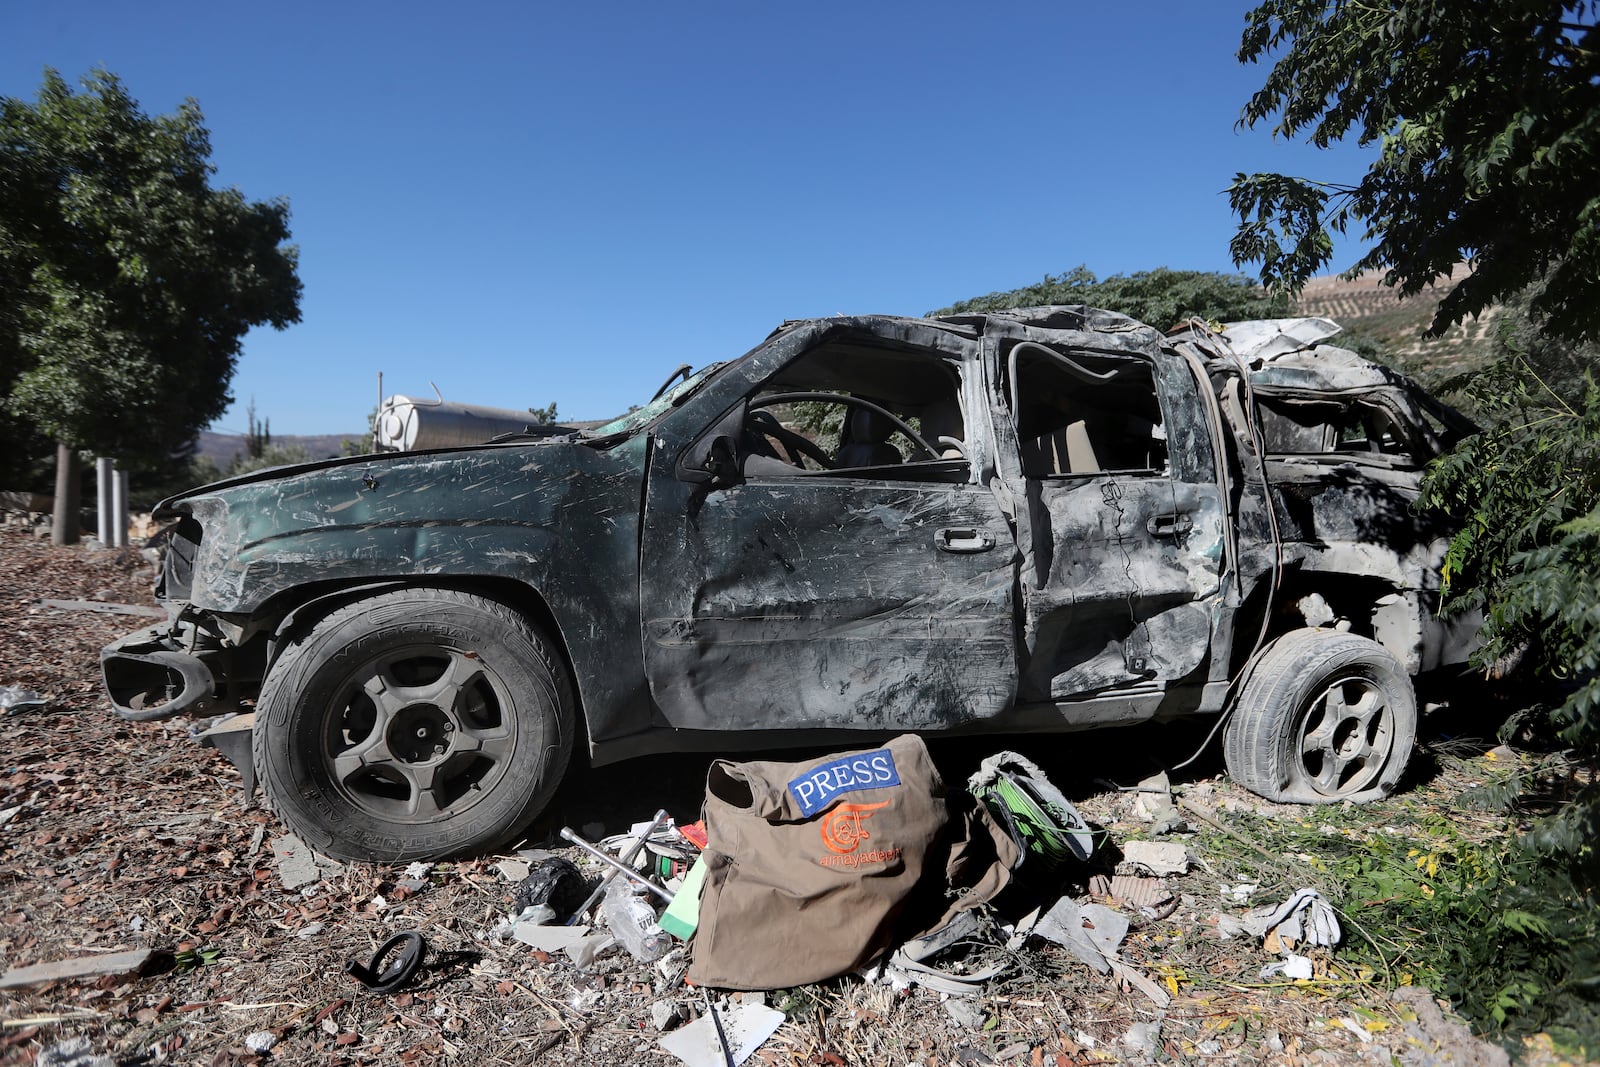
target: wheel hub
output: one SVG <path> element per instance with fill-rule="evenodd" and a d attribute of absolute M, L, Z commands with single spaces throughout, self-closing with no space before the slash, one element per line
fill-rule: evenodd
<path fill-rule="evenodd" d="M 451 747 L 451 736 L 455 731 L 455 724 L 445 712 L 431 704 L 415 704 L 401 709 L 395 716 L 390 728 L 388 740 L 390 751 L 400 760 L 407 763 L 423 763 L 443 758 Z"/>

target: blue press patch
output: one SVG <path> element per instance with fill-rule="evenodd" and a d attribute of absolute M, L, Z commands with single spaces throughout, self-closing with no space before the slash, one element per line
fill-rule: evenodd
<path fill-rule="evenodd" d="M 809 817 L 827 805 L 841 793 L 899 785 L 900 781 L 891 752 L 887 748 L 845 756 L 819 765 L 788 783 L 788 789 L 796 800 L 803 816 Z"/>

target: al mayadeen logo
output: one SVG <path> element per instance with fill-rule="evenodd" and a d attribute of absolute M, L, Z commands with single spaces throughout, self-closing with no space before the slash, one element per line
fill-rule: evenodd
<path fill-rule="evenodd" d="M 861 842 L 870 840 L 871 835 L 865 824 L 875 810 L 888 806 L 889 800 L 874 804 L 839 804 L 821 822 L 820 831 L 823 844 L 833 855 L 819 857 L 817 862 L 824 866 L 857 867 L 866 864 L 891 862 L 901 855 L 901 848 L 857 852 Z"/>

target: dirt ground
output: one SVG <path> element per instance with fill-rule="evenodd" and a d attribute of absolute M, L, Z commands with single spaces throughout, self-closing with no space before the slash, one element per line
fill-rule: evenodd
<path fill-rule="evenodd" d="M 566 959 L 493 934 L 510 909 L 511 886 L 494 855 L 412 871 L 360 864 L 335 869 L 307 887 L 286 888 L 273 852 L 285 833 L 259 799 L 247 804 L 237 771 L 218 753 L 192 742 L 187 720 L 125 724 L 112 715 L 98 683 L 98 649 L 147 622 L 136 617 L 45 605 L 44 598 L 149 606 L 150 565 L 136 552 L 51 547 L 22 527 L 0 527 L 0 682 L 44 693 L 47 705 L 0 711 L 0 959 L 5 969 L 147 947 L 158 953 L 144 975 L 64 980 L 0 992 L 0 1063 L 59 1062 L 64 1042 L 76 1040 L 113 1062 L 209 1064 L 581 1063 L 595 1066 L 678 1063 L 660 1047 L 651 1008 L 690 1018 L 705 1013 L 704 992 L 683 985 L 679 968 L 641 964 L 617 950 L 582 971 Z M 1260 977 L 1272 957 L 1256 938 L 1220 939 L 1216 916 L 1287 898 L 1299 885 L 1289 856 L 1245 904 L 1223 890 L 1238 883 L 1249 842 L 1227 827 L 1234 812 L 1307 822 L 1307 811 L 1260 803 L 1222 778 L 1214 753 L 1174 776 L 1183 828 L 1159 839 L 1185 845 L 1193 869 L 1163 880 L 1178 906 L 1160 919 L 1123 905 L 1134 926 L 1120 953 L 1137 978 L 1119 983 L 1037 939 L 1011 957 L 1011 970 L 970 1000 L 850 978 L 765 995 L 787 1018 L 748 1062 L 766 1065 L 1026 1064 L 1034 1067 L 1119 1062 L 1309 1064 L 1506 1062 L 1498 1049 L 1461 1039 L 1425 993 L 1390 994 L 1398 979 L 1340 965 L 1338 954 L 1322 954 L 1312 980 Z M 1051 740 L 1017 738 L 932 746 L 947 781 L 960 782 L 983 755 L 1010 746 L 1038 760 L 1115 848 L 1154 832 L 1127 786 L 1192 751 L 1201 734 L 1172 728 L 1111 731 Z M 563 824 L 613 834 L 665 807 L 681 823 L 697 818 L 708 757 L 659 757 L 573 774 L 525 844 L 584 860 L 556 837 Z M 341 971 L 347 957 L 367 958 L 390 935 L 419 930 L 430 944 L 423 972 L 399 994 L 372 994 Z M 1439 763 L 1391 806 L 1413 815 L 1462 786 L 1474 771 L 1471 759 Z M 1086 885 L 1066 879 L 1060 889 L 1086 898 Z M 1536 1042 L 1531 1059 L 1555 1062 Z"/>

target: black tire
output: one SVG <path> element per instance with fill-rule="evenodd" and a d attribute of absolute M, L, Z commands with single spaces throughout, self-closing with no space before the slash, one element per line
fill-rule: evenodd
<path fill-rule="evenodd" d="M 380 594 L 336 610 L 287 647 L 269 672 L 260 695 L 253 737 L 253 758 L 271 806 L 286 825 L 316 850 L 340 859 L 391 862 L 430 860 L 500 845 L 522 831 L 547 804 L 567 766 L 573 744 L 572 690 L 565 668 L 549 644 L 519 613 L 495 601 L 453 590 L 415 589 Z"/>
<path fill-rule="evenodd" d="M 1366 802 L 1390 795 L 1406 769 L 1415 743 L 1417 720 L 1416 701 L 1411 681 L 1396 659 L 1382 646 L 1367 638 L 1331 629 L 1299 629 L 1277 639 L 1258 660 L 1245 683 L 1225 732 L 1224 752 L 1227 768 L 1234 780 L 1269 800 L 1300 803 Z"/>

